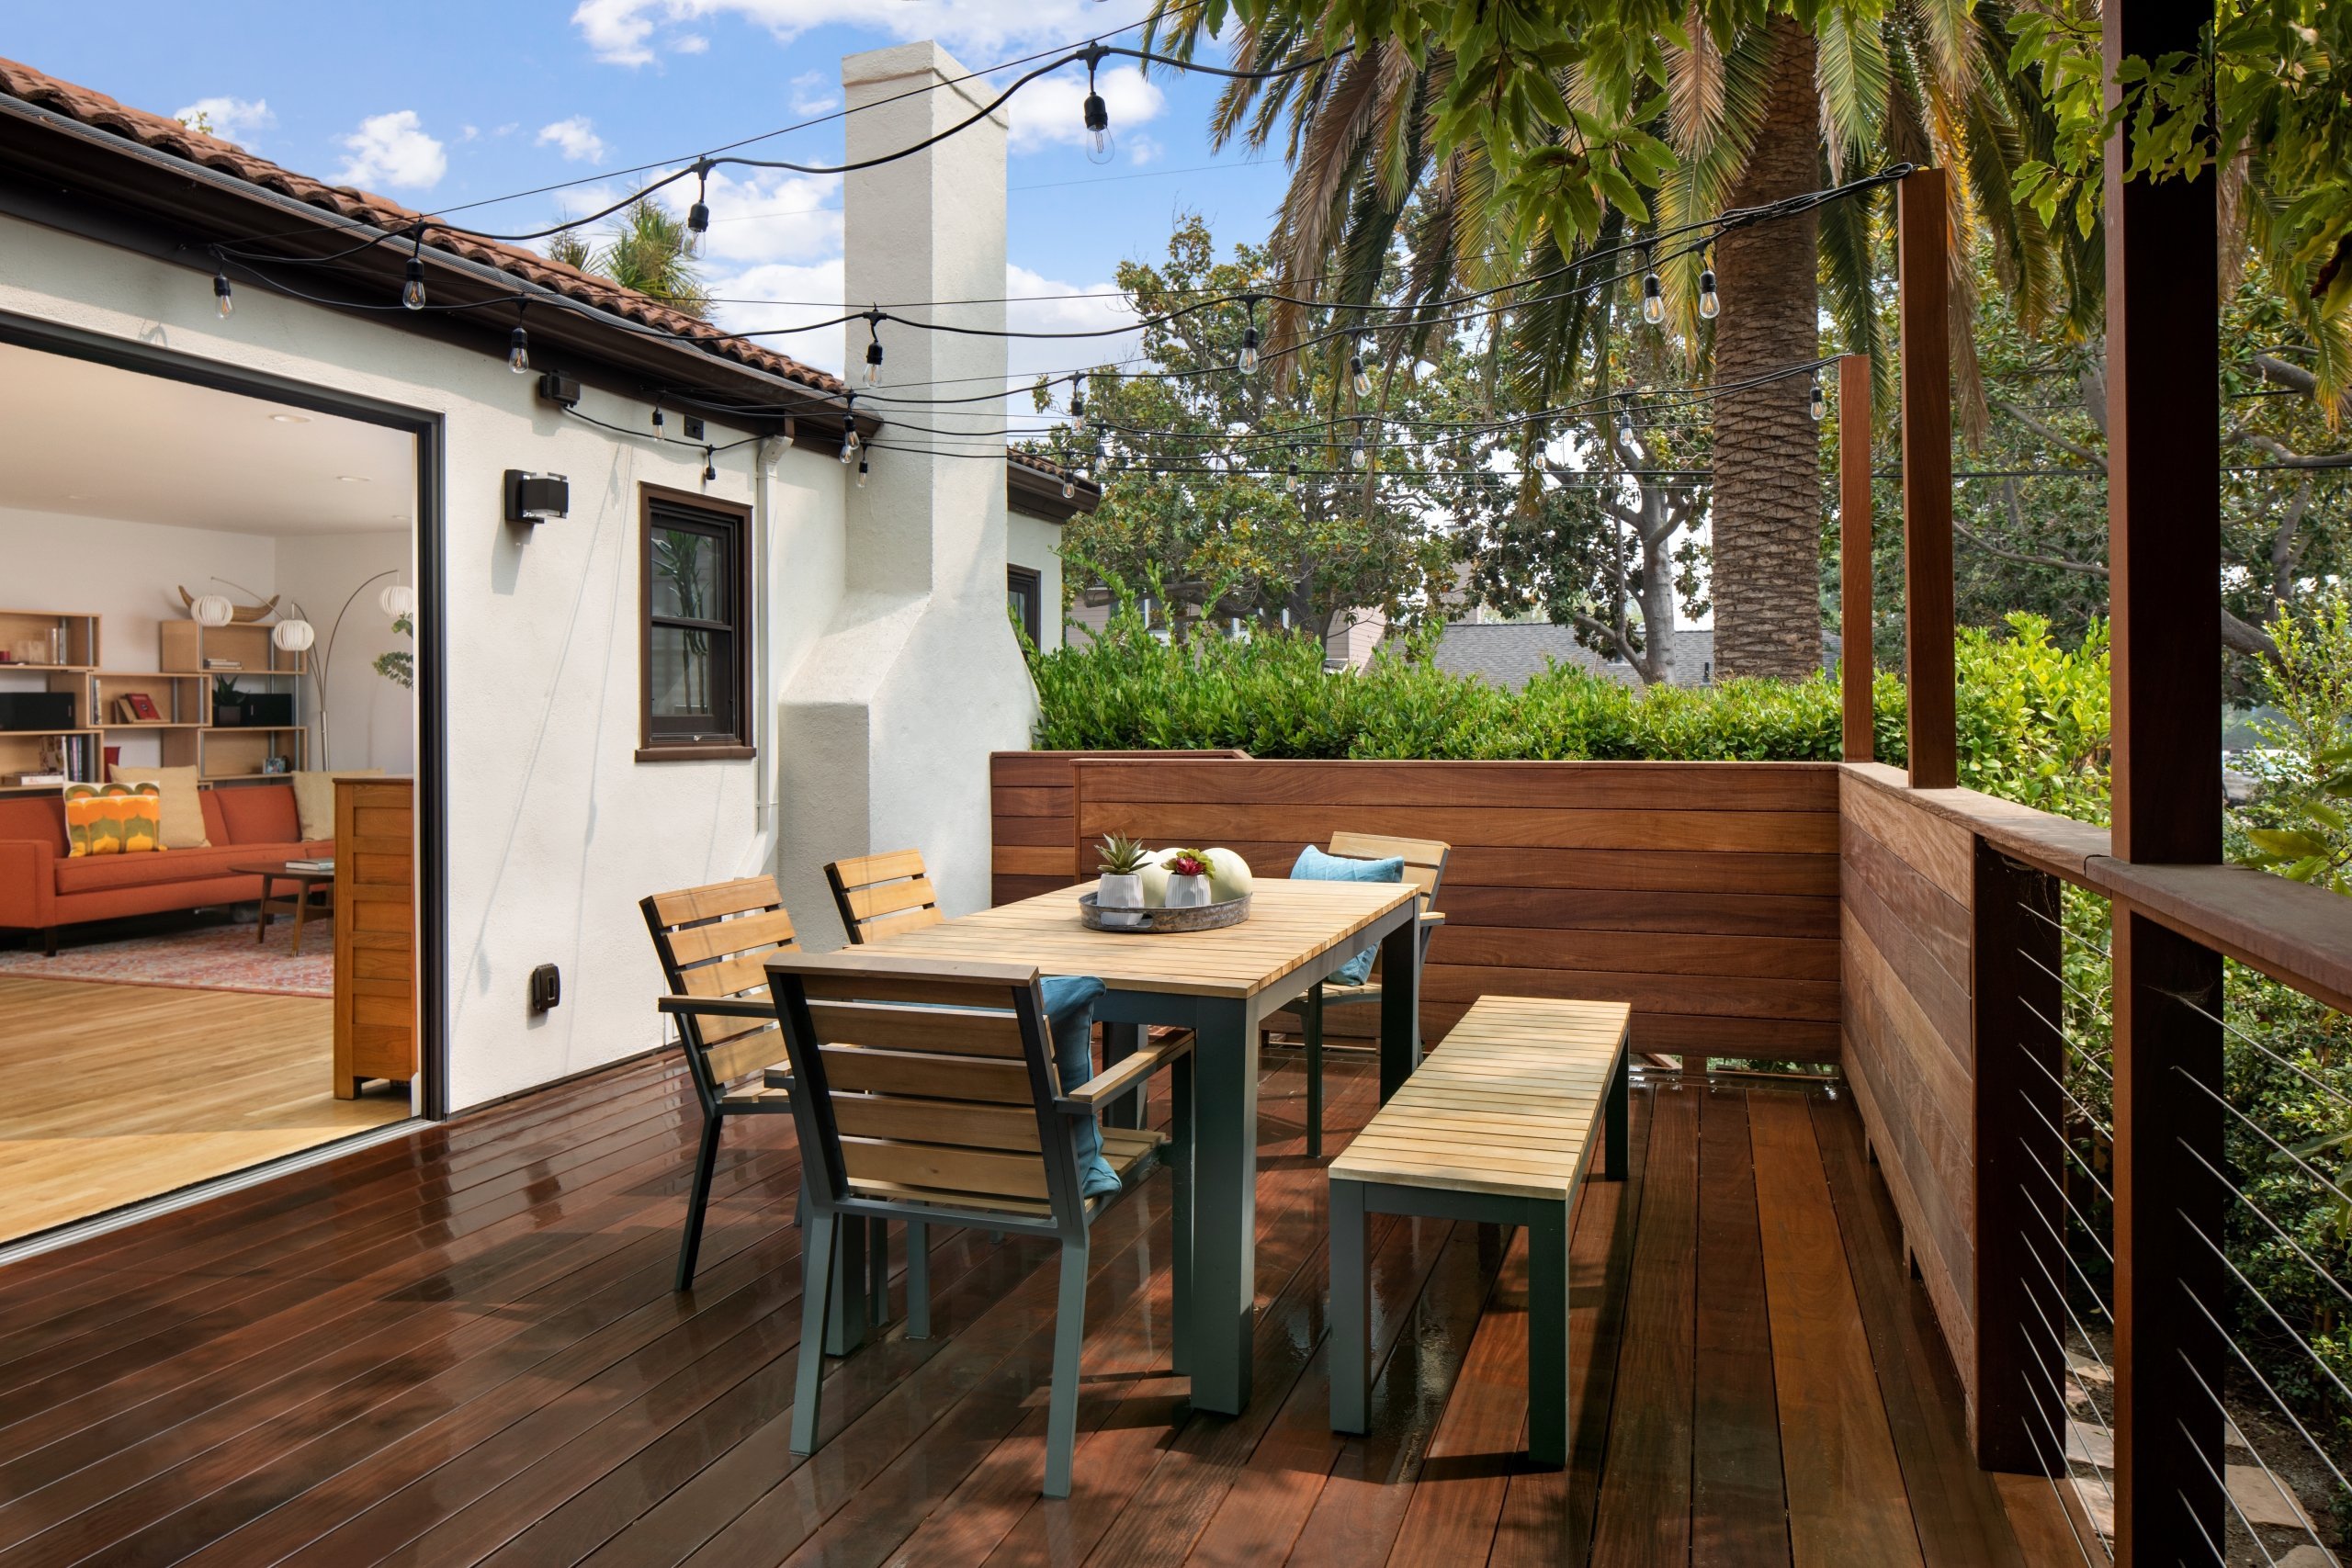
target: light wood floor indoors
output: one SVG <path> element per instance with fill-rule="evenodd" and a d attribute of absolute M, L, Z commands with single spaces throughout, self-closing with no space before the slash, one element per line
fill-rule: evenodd
<path fill-rule="evenodd" d="M 407 1117 L 408 1094 L 379 1085 L 354 1101 L 333 1098 L 332 1001 L 322 998 L 0 976 L 0 1243 L 92 1215 Z"/>
<path fill-rule="evenodd" d="M 0 1270 L 0 1559 L 11 1563 L 565 1564 L 1720 1564 L 2012 1568 L 2079 1560 L 2045 1480 L 1987 1477 L 1968 1462 L 1956 1381 L 1848 1101 L 1815 1092 L 1718 1085 L 1636 1089 L 1630 1181 L 1587 1184 L 1572 1252 L 1575 1465 L 1565 1474 L 1524 1466 L 1524 1245 L 1513 1231 L 1384 1218 L 1371 1240 L 1376 1378 L 1367 1436 L 1329 1431 L 1324 1352 L 1325 1177 L 1304 1155 L 1298 1065 L 1270 1056 L 1261 1100 L 1255 1400 L 1238 1418 L 1193 1413 L 1168 1368 L 1169 1212 L 1163 1174 L 1096 1226 L 1073 1496 L 1038 1497 L 1056 1274 L 1050 1246 L 934 1226 L 933 1339 L 889 1329 L 830 1371 L 821 1449 L 806 1461 L 787 1451 L 800 1278 L 792 1134 L 781 1117 L 729 1130 L 695 1290 L 673 1295 L 670 1280 L 698 1116 L 673 1058 L 631 1065 Z M 1371 1110 L 1373 1079 L 1353 1057 L 1331 1066 L 1330 1136 L 1340 1146 Z"/>

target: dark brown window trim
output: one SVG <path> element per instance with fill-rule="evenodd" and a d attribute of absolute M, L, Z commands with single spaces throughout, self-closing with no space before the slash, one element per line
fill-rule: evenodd
<path fill-rule="evenodd" d="M 753 682 L 752 509 L 747 504 L 713 499 L 699 492 L 640 482 L 637 561 L 639 571 L 639 742 L 633 758 L 637 762 L 746 760 L 758 755 L 752 736 L 756 696 Z M 737 628 L 731 635 L 735 649 L 734 739 L 661 742 L 652 734 L 650 687 L 652 550 L 655 502 L 732 521 L 738 532 L 734 552 Z"/>
<path fill-rule="evenodd" d="M 1033 646 L 1044 647 L 1042 632 L 1045 610 L 1043 599 L 1043 574 L 1041 570 L 1014 563 L 1008 563 L 1008 601 L 1015 590 L 1024 593 L 1027 607 L 1023 626 Z"/>

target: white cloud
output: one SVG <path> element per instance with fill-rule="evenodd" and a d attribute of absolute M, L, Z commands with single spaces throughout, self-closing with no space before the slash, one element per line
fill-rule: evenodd
<path fill-rule="evenodd" d="M 1010 146 L 1013 152 L 1032 152 L 1052 145 L 1081 145 L 1086 138 L 1083 112 L 1087 88 L 1083 73 L 1074 68 L 1035 81 L 1017 94 L 1006 107 L 1011 118 Z M 1125 140 L 1132 143 L 1136 129 L 1158 118 L 1167 104 L 1161 89 L 1132 65 L 1098 72 L 1097 87 L 1108 110 L 1110 130 L 1115 141 Z"/>
<path fill-rule="evenodd" d="M 1137 166 L 1147 165 L 1160 157 L 1164 150 L 1158 141 L 1148 135 L 1137 135 L 1127 141 L 1126 149 L 1129 163 Z"/>
<path fill-rule="evenodd" d="M 585 42 L 605 62 L 636 66 L 658 58 L 652 37 L 660 27 L 729 15 L 767 30 L 784 44 L 814 28 L 838 24 L 864 29 L 882 28 L 901 41 L 935 39 L 952 51 L 970 53 L 967 64 L 984 63 L 999 56 L 1122 29 L 1149 13 L 1149 0 L 894 0 L 876 6 L 870 0 L 580 0 L 571 18 Z"/>
<path fill-rule="evenodd" d="M 442 142 L 424 131 L 414 110 L 400 110 L 364 118 L 356 131 L 340 139 L 349 154 L 336 175 L 338 183 L 369 188 L 379 186 L 423 189 L 436 184 L 447 171 L 447 162 Z"/>
<path fill-rule="evenodd" d="M 824 114 L 839 107 L 841 100 L 834 89 L 833 79 L 822 70 L 809 70 L 792 78 L 790 85 L 792 90 L 791 107 L 794 114 L 804 117 Z"/>
<path fill-rule="evenodd" d="M 692 33 L 684 33 L 675 36 L 670 42 L 670 49 L 674 53 L 690 55 L 704 53 L 709 49 L 709 40 L 703 35 Z"/>
<path fill-rule="evenodd" d="M 275 126 L 275 117 L 265 99 L 245 100 L 226 95 L 201 98 L 175 111 L 174 118 L 187 123 L 201 119 L 211 134 L 250 149 L 253 132 Z"/>
<path fill-rule="evenodd" d="M 605 143 L 594 132 L 592 121 L 585 116 L 576 115 L 543 127 L 536 138 L 537 145 L 556 145 L 566 161 L 597 164 L 603 161 L 606 150 Z"/>

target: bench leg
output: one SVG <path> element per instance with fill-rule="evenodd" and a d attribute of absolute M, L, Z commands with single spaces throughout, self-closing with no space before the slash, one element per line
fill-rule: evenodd
<path fill-rule="evenodd" d="M 1306 1085 L 1306 1154 L 1309 1158 L 1320 1158 L 1322 1151 L 1324 1093 L 1324 992 L 1319 983 L 1309 989 L 1303 1005 Z"/>
<path fill-rule="evenodd" d="M 1044 1495 L 1053 1498 L 1068 1498 L 1070 1490 L 1084 1325 L 1089 1255 L 1088 1241 L 1082 1237 L 1063 1243 L 1057 1316 L 1053 1374 L 1049 1396 Z"/>
<path fill-rule="evenodd" d="M 1368 1426 L 1369 1285 L 1366 1266 L 1366 1225 L 1363 1185 L 1353 1181 L 1335 1179 L 1329 1182 L 1330 1242 L 1329 1247 L 1330 1296 L 1328 1362 L 1333 1430 L 1363 1433 Z"/>
<path fill-rule="evenodd" d="M 1539 1466 L 1564 1467 L 1567 1462 L 1569 1422 L 1568 1261 L 1567 1204 L 1528 1224 L 1529 1458 Z"/>
<path fill-rule="evenodd" d="M 1608 1090 L 1605 1117 L 1604 1179 L 1621 1181 L 1628 1177 L 1629 1145 L 1630 1052 L 1620 1052 Z"/>

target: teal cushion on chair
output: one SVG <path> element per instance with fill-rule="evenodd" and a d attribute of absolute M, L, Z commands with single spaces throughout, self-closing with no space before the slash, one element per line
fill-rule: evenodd
<path fill-rule="evenodd" d="M 1305 848 L 1291 872 L 1292 879 L 1381 883 L 1395 883 L 1403 880 L 1404 858 L 1360 859 L 1330 855 L 1311 845 Z M 1336 983 L 1360 987 L 1367 982 L 1376 952 L 1369 949 L 1351 959 L 1330 977 Z"/>
<path fill-rule="evenodd" d="M 1091 1037 L 1094 1001 L 1105 991 L 1104 982 L 1091 976 L 1047 976 L 1041 978 L 1042 998 L 1048 1020 L 1057 1072 L 1064 1093 L 1093 1077 Z M 1121 1182 L 1102 1154 L 1101 1130 L 1096 1117 L 1074 1118 L 1074 1139 L 1081 1195 L 1091 1197 L 1118 1190 Z"/>

